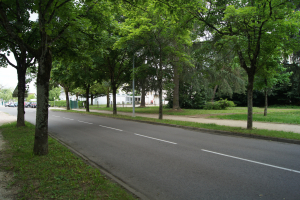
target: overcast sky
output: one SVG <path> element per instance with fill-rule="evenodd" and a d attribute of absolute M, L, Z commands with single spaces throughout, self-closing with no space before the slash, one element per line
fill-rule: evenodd
<path fill-rule="evenodd" d="M 4 87 L 5 88 L 11 88 L 14 90 L 18 83 L 17 72 L 17 70 L 11 66 L 9 65 L 5 68 L 4 68 L 0 66 L 0 85 Z M 34 85 L 35 80 L 29 84 L 29 93 L 36 93 L 36 88 Z M 38 16 L 36 13 L 32 13 L 29 19 L 33 21 L 37 20 Z M 10 61 L 14 64 L 16 64 L 15 60 L 13 55 L 11 54 L 9 58 Z"/>
<path fill-rule="evenodd" d="M 4 87 L 5 88 L 11 88 L 14 90 L 18 83 L 17 72 L 17 70 L 9 65 L 6 68 L 0 67 L 0 85 Z M 29 85 L 29 93 L 36 93 L 36 87 L 34 86 L 34 82 L 36 81 L 32 81 Z M 11 55 L 9 59 L 14 65 L 15 63 L 15 61 L 14 56 Z"/>

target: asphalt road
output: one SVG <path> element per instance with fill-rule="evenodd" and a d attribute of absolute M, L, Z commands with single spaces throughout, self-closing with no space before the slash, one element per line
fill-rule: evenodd
<path fill-rule="evenodd" d="M 291 144 L 239 137 L 218 135 L 169 127 L 101 117 L 82 114 L 49 111 L 49 131 L 54 135 L 105 169 L 118 178 L 150 199 L 273 199 L 300 199 L 300 145 Z M 35 109 L 26 109 L 26 120 L 35 123 Z M 8 108 L 0 107 L 0 111 L 16 115 L 16 108 Z"/>

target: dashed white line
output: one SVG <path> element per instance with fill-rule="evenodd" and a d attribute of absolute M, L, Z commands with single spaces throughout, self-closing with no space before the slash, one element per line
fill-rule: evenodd
<path fill-rule="evenodd" d="M 59 116 L 51 115 L 55 117 L 61 117 Z"/>
<path fill-rule="evenodd" d="M 173 144 L 178 144 L 176 143 L 164 140 L 162 140 L 160 139 L 147 136 L 135 133 L 134 132 L 135 135 L 147 138 L 160 141 Z"/>
<path fill-rule="evenodd" d="M 298 173 L 300 173 L 300 171 L 295 170 L 282 167 L 277 166 L 264 163 L 255 161 L 242 158 L 237 157 L 224 154 L 220 153 L 207 150 L 203 149 L 200 149 L 203 151 L 219 155 L 232 158 L 245 161 L 258 164 L 271 167 L 284 170 L 293 172 Z"/>
<path fill-rule="evenodd" d="M 63 117 L 64 119 L 73 120 L 75 119 L 71 119 L 69 118 Z"/>
<path fill-rule="evenodd" d="M 78 120 L 78 122 L 89 124 L 94 124 L 92 123 L 86 122 Z"/>
<path fill-rule="evenodd" d="M 102 127 L 115 130 L 120 131 L 124 131 L 119 129 L 114 128 L 101 125 L 98 126 Z"/>

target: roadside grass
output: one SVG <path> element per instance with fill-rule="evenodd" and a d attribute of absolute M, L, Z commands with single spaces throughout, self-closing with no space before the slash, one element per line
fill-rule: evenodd
<path fill-rule="evenodd" d="M 272 112 L 267 114 L 267 116 L 265 116 L 262 114 L 253 114 L 253 121 L 268 122 L 273 122 L 291 124 L 300 124 L 300 111 L 294 110 L 296 111 L 282 112 Z M 228 119 L 239 120 L 247 120 L 247 114 L 236 114 L 232 115 L 226 115 L 210 116 L 210 118 Z"/>
<path fill-rule="evenodd" d="M 214 114 L 230 114 L 234 113 L 241 114 L 246 114 L 247 112 L 247 107 L 231 107 L 224 110 L 213 110 L 193 109 L 181 109 L 181 111 L 174 111 L 170 108 L 163 108 L 163 114 L 172 115 L 193 115 Z M 135 111 L 136 113 L 157 114 L 159 113 L 159 107 L 157 106 L 148 106 L 150 107 L 145 107 L 143 108 L 139 107 L 135 107 Z M 91 109 L 98 110 L 113 111 L 113 108 L 109 107 L 110 108 L 102 107 L 97 107 L 97 105 L 94 105 L 89 108 Z M 132 112 L 132 107 L 117 107 L 117 111 L 124 112 Z M 253 112 L 256 113 L 262 113 L 264 112 L 264 108 L 253 107 Z M 284 110 L 276 109 L 268 109 L 269 114 L 270 113 L 275 112 L 285 112 Z M 297 110 L 291 110 L 291 112 L 295 112 Z"/>
<path fill-rule="evenodd" d="M 187 127 L 189 127 L 207 129 L 215 130 L 232 132 L 235 133 L 239 133 L 247 135 L 255 135 L 271 137 L 276 138 L 280 138 L 296 140 L 300 140 L 300 134 L 295 133 L 291 132 L 277 131 L 270 130 L 256 129 L 249 130 L 247 129 L 236 127 L 223 126 L 214 124 L 207 124 L 191 122 L 181 121 L 163 119 L 163 120 L 156 119 L 136 116 L 137 117 L 133 117 L 124 115 L 116 115 L 100 113 L 92 112 L 86 112 L 70 110 L 71 111 L 63 110 L 51 110 L 53 111 L 68 112 L 93 115 L 113 118 L 131 120 L 146 122 L 150 122 L 166 124 L 177 125 Z"/>
<path fill-rule="evenodd" d="M 109 180 L 105 177 L 96 169 L 85 163 L 67 148 L 54 139 L 50 137 L 48 141 L 49 149 L 49 154 L 44 156 L 35 156 L 33 153 L 33 147 L 35 126 L 26 122 L 26 127 L 17 128 L 16 123 L 6 124 L 0 127 L 4 138 L 8 143 L 9 147 L 4 151 L 5 157 L 0 166 L 4 171 L 13 171 L 15 181 L 9 185 L 19 185 L 21 189 L 19 196 L 20 199 L 135 199 L 132 195 Z"/>
<path fill-rule="evenodd" d="M 300 109 L 300 106 L 290 105 L 271 105 L 273 106 L 268 106 L 268 108 L 272 108 L 283 109 Z"/>

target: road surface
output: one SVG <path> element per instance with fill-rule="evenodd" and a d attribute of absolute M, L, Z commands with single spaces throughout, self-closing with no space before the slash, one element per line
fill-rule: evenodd
<path fill-rule="evenodd" d="M 82 114 L 49 111 L 49 132 L 108 171 L 115 176 L 150 199 L 291 199 L 300 200 L 300 145 L 290 144 L 240 137 L 216 135 L 203 132 L 192 131 L 176 128 L 142 123 Z M 27 108 L 26 113 L 26 120 L 35 123 L 35 109 Z M 16 116 L 16 108 L 8 108 L 0 107 L 0 111 Z"/>

